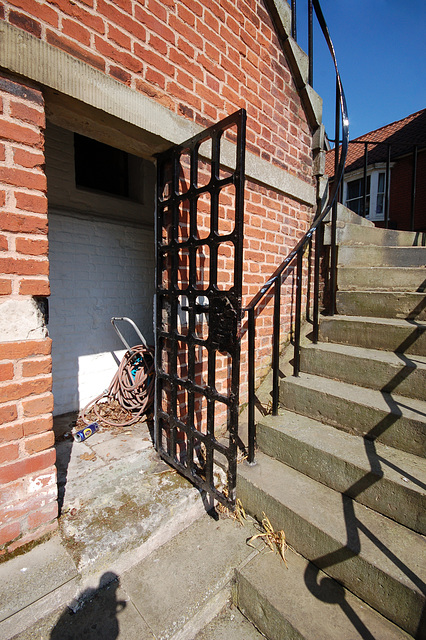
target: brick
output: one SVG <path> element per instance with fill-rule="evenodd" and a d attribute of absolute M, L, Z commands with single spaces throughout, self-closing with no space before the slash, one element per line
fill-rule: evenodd
<path fill-rule="evenodd" d="M 4 465 L 0 468 L 0 484 L 6 484 L 33 473 L 44 470 L 54 464 L 56 456 L 54 448 L 32 456 Z"/>
<path fill-rule="evenodd" d="M 46 191 L 46 178 L 44 174 L 40 172 L 36 173 L 29 170 L 19 169 L 2 166 L 0 166 L 0 181 L 4 182 L 11 185 L 19 187 L 24 187 L 37 190 Z"/>
<path fill-rule="evenodd" d="M 57 11 L 48 6 L 46 2 L 37 2 L 34 0 L 13 0 L 13 5 L 30 14 L 37 19 L 54 27 L 58 27 L 58 15 Z"/>
<path fill-rule="evenodd" d="M 110 59 L 121 65 L 126 69 L 135 73 L 140 73 L 142 70 L 142 61 L 130 54 L 130 53 L 118 50 L 108 42 L 97 36 L 95 39 L 95 46 L 98 52 Z"/>
<path fill-rule="evenodd" d="M 22 373 L 23 377 L 33 377 L 39 375 L 50 374 L 52 370 L 52 362 L 50 356 L 42 359 L 35 359 L 27 360 L 22 362 Z"/>
<path fill-rule="evenodd" d="M 13 157 L 15 164 L 31 169 L 36 168 L 41 169 L 44 165 L 45 159 L 43 153 L 34 153 L 34 152 L 19 148 L 14 150 Z"/>
<path fill-rule="evenodd" d="M 3 91 L 17 97 L 21 98 L 39 105 L 43 105 L 44 103 L 43 97 L 41 92 L 25 85 L 0 76 L 0 91 Z"/>
<path fill-rule="evenodd" d="M 28 436 L 48 431 L 53 428 L 53 419 L 52 415 L 46 415 L 33 419 L 25 420 L 21 423 L 23 432 L 23 435 Z"/>
<path fill-rule="evenodd" d="M 6 444 L 0 445 L 0 464 L 8 463 L 13 461 L 17 459 L 19 455 L 19 443 L 13 443 L 11 444 Z"/>
<path fill-rule="evenodd" d="M 21 278 L 19 284 L 19 294 L 23 295 L 42 296 L 50 296 L 50 287 L 49 280 L 40 278 L 40 279 Z"/>
<path fill-rule="evenodd" d="M 25 398 L 29 396 L 42 394 L 51 390 L 51 376 L 46 376 L 44 377 L 35 379 L 27 380 L 23 382 L 13 382 L 5 383 L 0 385 L 0 392 L 3 402 L 9 402 Z"/>
<path fill-rule="evenodd" d="M 0 138 L 26 144 L 30 146 L 34 146 L 40 148 L 43 146 L 43 137 L 38 129 L 31 128 L 23 124 L 8 121 L 4 120 L 0 129 Z"/>
<path fill-rule="evenodd" d="M 34 417 L 42 414 L 49 413 L 53 411 L 53 394 L 49 394 L 42 397 L 32 399 L 24 400 L 22 402 L 24 417 Z"/>
<path fill-rule="evenodd" d="M 8 359 L 11 360 L 36 356 L 50 355 L 51 351 L 51 338 L 47 338 L 43 340 L 14 341 L 12 342 L 0 343 L 0 360 L 4 360 Z"/>
<path fill-rule="evenodd" d="M 11 422 L 16 419 L 18 414 L 17 412 L 17 408 L 16 404 L 9 404 L 7 405 L 0 405 L 0 424 Z M 4 439 L 9 439 L 9 435 L 6 435 L 6 433 L 4 430 L 3 435 Z M 0 434 L 0 442 L 2 438 Z"/>
<path fill-rule="evenodd" d="M 108 38 L 115 42 L 119 46 L 130 51 L 131 49 L 131 38 L 121 30 L 112 25 L 108 25 Z"/>
<path fill-rule="evenodd" d="M 10 425 L 0 426 L 0 443 L 6 443 L 16 441 L 23 437 L 24 433 L 23 426 L 19 423 L 15 423 Z"/>
<path fill-rule="evenodd" d="M 0 279 L 0 295 L 10 295 L 12 292 L 12 284 L 11 280 L 4 279 Z"/>
<path fill-rule="evenodd" d="M 14 373 L 14 369 L 13 364 L 12 362 L 8 362 L 6 363 L 0 363 L 0 382 L 11 380 L 13 379 Z"/>
<path fill-rule="evenodd" d="M 58 522 L 56 519 L 55 521 L 46 525 L 39 527 L 34 531 L 30 533 L 23 536 L 17 540 L 7 546 L 7 553 L 14 553 L 16 550 L 21 548 L 52 533 L 56 531 L 58 527 Z"/>
<path fill-rule="evenodd" d="M 105 61 L 101 57 L 94 54 L 92 52 L 81 47 L 71 40 L 50 31 L 48 31 L 46 37 L 48 43 L 64 51 L 74 57 L 83 61 L 97 69 L 105 72 Z"/>
<path fill-rule="evenodd" d="M 6 525 L 0 528 L 0 545 L 4 545 L 18 537 L 20 533 L 20 525 L 17 521 Z"/>
<path fill-rule="evenodd" d="M 9 22 L 17 27 L 22 29 L 39 38 L 41 37 L 41 26 L 39 22 L 25 15 L 15 11 L 11 10 L 9 13 Z"/>
<path fill-rule="evenodd" d="M 132 76 L 121 68 L 113 65 L 110 65 L 109 72 L 110 75 L 118 80 L 123 83 L 129 86 L 131 85 Z"/>
<path fill-rule="evenodd" d="M 97 9 L 100 14 L 104 16 L 112 23 L 116 26 L 124 29 L 138 42 L 146 42 L 146 29 L 138 22 L 137 15 L 138 4 L 135 8 L 135 14 L 136 20 L 123 12 L 112 4 L 108 4 L 105 0 L 98 0 L 97 5 Z"/>
<path fill-rule="evenodd" d="M 47 199 L 45 195 L 41 194 L 33 194 L 25 192 L 15 191 L 16 208 L 34 213 L 43 214 L 47 213 Z"/>
<path fill-rule="evenodd" d="M 140 7 L 140 5 L 136 4 L 135 9 L 135 18 L 144 25 L 149 31 L 153 32 L 169 43 L 174 45 L 176 40 L 175 32 L 156 16 L 148 13 L 145 8 Z"/>
<path fill-rule="evenodd" d="M 42 239 L 33 239 L 29 238 L 17 237 L 15 245 L 17 252 L 27 255 L 40 256 L 47 256 L 48 250 L 48 240 L 44 238 Z"/>
<path fill-rule="evenodd" d="M 104 20 L 98 15 L 92 13 L 81 7 L 75 2 L 71 2 L 68 0 L 50 0 L 50 4 L 51 4 L 57 7 L 65 14 L 76 19 L 79 22 L 101 34 L 105 33 L 105 29 Z"/>
<path fill-rule="evenodd" d="M 47 259 L 39 259 L 41 260 L 7 257 L 0 257 L 0 272 L 6 274 L 29 275 L 48 275 L 49 265 Z"/>
<path fill-rule="evenodd" d="M 0 235 L 0 251 L 7 251 L 8 249 L 8 238 L 4 235 Z"/>
<path fill-rule="evenodd" d="M 42 509 L 40 509 L 33 513 L 29 514 L 27 522 L 29 528 L 33 529 L 41 525 L 46 524 L 57 518 L 58 514 L 58 505 L 56 501 Z"/>
<path fill-rule="evenodd" d="M 25 439 L 24 444 L 24 448 L 26 453 L 30 455 L 43 451 L 50 448 L 54 445 L 55 437 L 53 431 L 48 431 L 48 432 L 37 434 Z M 1 455 L 1 448 L 0 450 L 0 457 Z"/>
<path fill-rule="evenodd" d="M 44 111 L 39 110 L 25 103 L 21 102 L 11 101 L 10 108 L 11 117 L 15 119 L 21 120 L 29 123 L 35 126 L 43 128 L 45 127 L 45 118 Z"/>
<path fill-rule="evenodd" d="M 63 34 L 72 38 L 82 44 L 86 46 L 90 46 L 91 36 L 90 31 L 77 22 L 76 21 L 64 18 L 62 20 L 62 32 Z"/>

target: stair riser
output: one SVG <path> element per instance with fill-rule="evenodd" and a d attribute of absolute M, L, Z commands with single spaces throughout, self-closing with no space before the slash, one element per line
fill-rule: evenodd
<path fill-rule="evenodd" d="M 301 348 L 301 371 L 312 374 L 332 378 L 360 386 L 391 393 L 395 393 L 422 400 L 426 400 L 426 369 L 405 365 L 401 362 L 401 366 L 396 366 L 373 359 L 353 357 L 349 355 L 320 350 L 319 352 L 312 349 Z"/>
<path fill-rule="evenodd" d="M 337 234 L 337 243 L 349 245 L 366 245 L 370 244 L 380 246 L 384 245 L 391 246 L 424 246 L 423 235 L 414 232 L 410 232 L 387 230 L 379 228 L 366 229 L 364 226 L 348 224 L 340 226 L 338 223 Z M 325 229 L 324 238 L 324 244 L 329 246 L 331 234 L 330 226 L 328 224 Z"/>
<path fill-rule="evenodd" d="M 426 448 L 426 435 L 424 431 L 424 423 L 404 416 L 398 416 L 374 407 L 362 405 L 348 398 L 342 398 L 286 381 L 280 385 L 280 401 L 286 409 L 307 416 L 336 427 L 354 435 L 375 439 L 382 443 L 407 452 L 422 456 Z"/>
<path fill-rule="evenodd" d="M 389 318 L 410 318 L 422 321 L 426 321 L 426 298 L 423 294 L 391 292 L 337 291 L 337 312 L 342 315 L 346 315 Z"/>
<path fill-rule="evenodd" d="M 339 492 L 347 495 L 378 512 L 422 534 L 426 534 L 426 501 L 424 495 L 420 495 L 405 485 L 400 485 L 383 478 L 379 475 L 365 470 L 346 460 L 342 459 L 330 452 L 320 450 L 304 441 L 300 441 L 288 434 L 279 431 L 259 422 L 257 426 L 257 444 L 261 451 L 287 465 Z"/>
<path fill-rule="evenodd" d="M 375 349 L 411 354 L 426 355 L 426 328 L 416 325 L 404 327 L 389 325 L 385 327 L 381 324 L 365 323 L 356 319 L 352 322 L 340 320 L 335 316 L 331 318 L 324 318 L 320 325 L 320 341 L 332 342 Z"/>
<path fill-rule="evenodd" d="M 338 251 L 338 266 L 358 266 L 362 267 L 366 265 L 373 267 L 381 266 L 386 267 L 424 267 L 426 264 L 426 247 L 399 247 L 355 246 L 341 245 Z"/>
<path fill-rule="evenodd" d="M 420 292 L 425 291 L 426 283 L 426 269 L 420 267 L 416 268 L 386 267 L 340 267 L 338 271 L 338 286 L 340 290 L 383 291 L 381 290 L 404 292 Z"/>
<path fill-rule="evenodd" d="M 424 600 L 416 591 L 401 583 L 349 549 L 340 546 L 339 542 L 331 537 L 257 486 L 249 482 L 244 477 L 238 476 L 238 495 L 247 511 L 261 522 L 265 512 L 275 530 L 284 528 L 287 542 L 304 557 L 311 561 L 323 571 L 340 582 L 348 589 L 382 614 L 413 635 L 416 633 L 424 604 Z"/>
<path fill-rule="evenodd" d="M 246 617 L 255 624 L 258 629 L 270 640 L 307 640 L 291 625 L 289 621 L 276 610 L 269 602 L 266 598 L 262 597 L 252 584 L 243 576 L 238 572 L 236 572 L 236 583 L 233 589 L 233 602 Z"/>

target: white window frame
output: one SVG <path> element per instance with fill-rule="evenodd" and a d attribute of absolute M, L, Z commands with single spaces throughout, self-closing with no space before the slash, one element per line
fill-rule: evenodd
<path fill-rule="evenodd" d="M 384 211 L 384 206 L 382 212 L 377 212 L 377 201 L 378 197 L 379 175 L 381 173 L 386 173 L 386 163 L 375 163 L 374 165 L 370 165 L 367 170 L 367 176 L 370 176 L 370 191 L 369 212 L 366 218 L 372 221 L 383 221 L 385 212 Z M 364 175 L 363 169 L 362 169 L 345 174 L 343 186 L 343 196 L 342 200 L 345 205 L 347 201 L 348 183 L 357 180 L 362 179 Z M 393 164 L 391 164 L 392 169 Z"/>

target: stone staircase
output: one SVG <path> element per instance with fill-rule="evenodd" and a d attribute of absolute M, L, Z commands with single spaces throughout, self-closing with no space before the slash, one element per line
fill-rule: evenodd
<path fill-rule="evenodd" d="M 426 616 L 425 595 L 426 469 L 424 461 L 426 434 L 426 250 L 417 234 L 383 230 L 341 208 L 338 225 L 338 315 L 321 319 L 319 344 L 304 343 L 301 350 L 301 376 L 289 376 L 281 378 L 279 415 L 260 418 L 257 429 L 257 465 L 239 465 L 238 494 L 245 508 L 260 521 L 264 511 L 276 530 L 284 529 L 287 541 L 299 555 L 288 552 L 288 571 L 275 554 L 260 555 L 236 574 L 235 600 L 241 610 L 271 640 L 292 638 L 349 640 L 353 638 L 384 639 L 411 637 L 426 638 Z"/>

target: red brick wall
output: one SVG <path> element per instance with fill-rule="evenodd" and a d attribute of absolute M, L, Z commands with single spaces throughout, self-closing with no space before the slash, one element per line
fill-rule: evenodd
<path fill-rule="evenodd" d="M 57 513 L 55 456 L 51 414 L 52 410 L 50 340 L 46 339 L 0 342 L 0 555 L 39 537 L 56 526 L 55 520 Z M 18 301 L 49 293 L 47 246 L 47 206 L 43 148 L 44 104 L 41 92 L 0 75 L 0 274 L 0 302 L 8 299 Z"/>
<path fill-rule="evenodd" d="M 311 132 L 288 66 L 261 0 L 145 0 L 74 0 L 12 0 L 0 4 L 0 18 L 79 59 L 137 91 L 142 92 L 187 119 L 206 126 L 244 106 L 248 112 L 247 150 L 312 185 Z M 4 131 L 0 154 L 1 179 L 6 183 L 0 194 L 3 222 L 0 243 L 5 259 L 0 268 L 0 292 L 13 296 L 48 295 L 47 248 L 47 208 L 43 167 L 43 104 L 41 92 L 16 84 L 2 83 Z M 3 431 L 6 460 L 0 470 L 16 469 L 15 475 L 4 475 L 8 504 L 27 505 L 27 511 L 2 520 L 4 529 L 0 529 L 0 545 L 14 539 L 11 549 L 50 527 L 56 511 L 52 488 L 55 484 L 52 447 L 49 340 L 4 345 L 0 372 L 9 379 L 1 383 L 5 390 L 15 384 L 15 398 L 6 398 L 0 406 L 6 426 Z M 246 189 L 244 304 L 257 292 L 306 229 L 313 212 L 309 208 L 273 190 L 248 181 Z M 256 353 L 259 376 L 270 358 L 272 304 L 259 315 Z M 294 291 L 291 275 L 283 302 L 282 336 L 288 335 L 294 302 Z M 243 342 L 241 401 L 246 399 L 246 335 Z M 29 489 L 38 486 L 36 495 L 45 501 L 42 507 L 29 502 Z M 31 443 L 40 443 L 37 454 Z"/>

